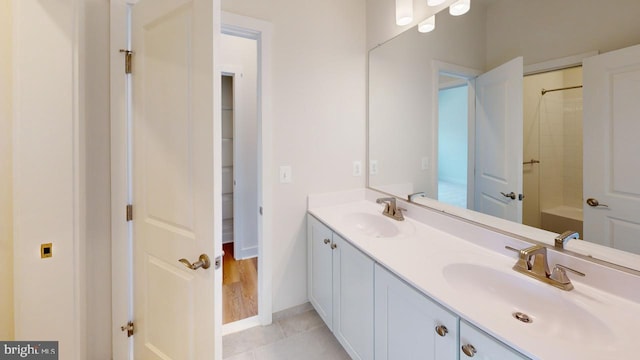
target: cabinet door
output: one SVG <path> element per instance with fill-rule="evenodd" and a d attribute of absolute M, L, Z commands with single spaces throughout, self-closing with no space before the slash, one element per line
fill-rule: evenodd
<path fill-rule="evenodd" d="M 417 359 L 452 360 L 457 359 L 458 318 L 380 266 L 375 264 L 375 360 Z M 446 327 L 447 331 L 443 331 L 442 326 Z M 442 335 L 438 334 L 438 327 Z"/>
<path fill-rule="evenodd" d="M 460 360 L 470 359 L 487 360 L 524 360 L 528 358 L 516 352 L 512 349 L 487 334 L 464 321 L 460 321 L 460 341 L 459 356 Z"/>
<path fill-rule="evenodd" d="M 339 236 L 334 233 L 333 238 L 334 243 L 333 250 L 333 284 L 334 304 L 333 333 L 352 358 L 366 360 L 373 359 L 374 321 L 374 261 Z"/>
<path fill-rule="evenodd" d="M 307 232 L 308 246 L 308 296 L 311 303 L 324 321 L 329 329 L 333 330 L 332 321 L 333 317 L 332 306 L 332 281 L 333 272 L 332 255 L 332 231 L 327 227 L 312 216 L 308 216 Z"/>

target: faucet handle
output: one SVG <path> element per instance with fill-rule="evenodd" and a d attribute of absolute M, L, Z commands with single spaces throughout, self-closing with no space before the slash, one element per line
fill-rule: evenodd
<path fill-rule="evenodd" d="M 557 281 L 561 283 L 566 284 L 570 283 L 570 280 L 566 273 L 568 271 L 574 274 L 584 277 L 586 274 L 566 266 L 557 263 L 554 267 L 550 276 L 551 279 Z"/>

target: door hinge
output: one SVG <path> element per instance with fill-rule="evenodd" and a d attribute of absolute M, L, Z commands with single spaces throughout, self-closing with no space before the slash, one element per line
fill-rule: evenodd
<path fill-rule="evenodd" d="M 130 337 L 134 335 L 134 323 L 133 321 L 129 321 L 126 325 L 122 326 L 121 327 L 121 331 L 124 332 L 126 331 L 127 333 L 127 337 Z"/>
<path fill-rule="evenodd" d="M 133 219 L 133 208 L 132 204 L 128 204 L 126 207 L 126 221 L 132 221 Z"/>
<path fill-rule="evenodd" d="M 132 59 L 133 51 L 130 50 L 120 49 L 120 52 L 125 54 L 125 74 L 131 74 L 132 72 Z"/>

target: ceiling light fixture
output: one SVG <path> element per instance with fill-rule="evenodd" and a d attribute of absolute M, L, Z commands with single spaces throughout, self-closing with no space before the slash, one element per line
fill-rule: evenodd
<path fill-rule="evenodd" d="M 442 4 L 447 0 L 427 0 L 427 5 L 430 6 L 437 6 Z"/>
<path fill-rule="evenodd" d="M 470 10 L 470 0 L 459 0 L 450 5 L 449 10 L 450 14 L 453 16 L 458 16 L 462 15 L 466 13 Z"/>
<path fill-rule="evenodd" d="M 419 23 L 418 27 L 418 31 L 422 33 L 432 32 L 435 28 L 435 15 L 433 15 L 420 23 Z"/>
<path fill-rule="evenodd" d="M 396 0 L 396 25 L 401 26 L 407 25 L 413 21 L 413 0 Z"/>

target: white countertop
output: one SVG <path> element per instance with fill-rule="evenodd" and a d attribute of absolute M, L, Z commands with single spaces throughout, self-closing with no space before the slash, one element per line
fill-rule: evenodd
<path fill-rule="evenodd" d="M 410 209 L 404 222 L 398 222 L 405 232 L 403 236 L 388 238 L 373 238 L 345 223 L 344 215 L 358 212 L 381 216 L 382 205 L 356 197 L 351 202 L 343 199 L 336 201 L 310 201 L 309 212 L 377 262 L 436 301 L 493 336 L 527 356 L 536 359 L 626 359 L 639 358 L 635 342 L 640 332 L 640 304 L 627 298 L 611 294 L 572 277 L 575 289 L 571 291 L 560 290 L 511 270 L 516 260 L 516 253 L 492 251 L 484 244 L 476 244 L 473 239 L 462 238 L 424 223 L 424 216 L 413 217 L 411 213 L 417 214 L 420 210 Z M 535 291 L 543 299 L 537 309 L 522 308 L 501 299 L 492 286 L 496 279 L 489 279 L 485 282 L 476 282 L 468 286 L 460 286 L 450 281 L 457 275 L 449 271 L 452 264 L 478 265 L 497 274 L 505 274 L 510 279 L 515 277 L 522 292 L 514 296 L 526 296 L 527 292 Z M 527 324 L 517 321 L 511 316 L 514 311 L 533 312 L 533 323 Z M 488 231 L 477 226 L 478 233 Z M 587 277 L 596 275 L 587 273 Z M 422 218 L 420 223 L 415 218 Z"/>

